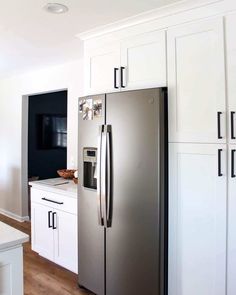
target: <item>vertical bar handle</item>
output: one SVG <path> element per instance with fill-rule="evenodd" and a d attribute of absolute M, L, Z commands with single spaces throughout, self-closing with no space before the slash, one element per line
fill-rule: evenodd
<path fill-rule="evenodd" d="M 118 68 L 114 68 L 114 88 L 116 89 L 120 88 L 117 86 L 117 72 L 119 69 Z"/>
<path fill-rule="evenodd" d="M 52 213 L 52 217 L 53 225 L 52 226 L 53 230 L 57 229 L 57 222 L 55 220 L 57 219 L 54 217 L 58 217 L 56 215 L 58 214 L 55 212 Z"/>
<path fill-rule="evenodd" d="M 106 172 L 107 179 L 106 183 L 107 187 L 106 204 L 106 227 L 109 227 L 111 224 L 111 218 L 110 214 L 111 204 L 111 198 L 112 190 L 111 192 L 112 176 L 112 168 L 111 166 L 112 162 L 112 158 L 111 139 L 111 125 L 107 125 L 106 128 L 106 133 L 107 141 L 106 152 L 107 150 L 106 159 L 107 159 L 106 166 L 107 174 Z"/>
<path fill-rule="evenodd" d="M 121 80 L 120 84 L 121 82 L 121 88 L 125 88 L 124 81 L 124 73 L 125 67 L 122 66 L 120 69 L 120 74 Z"/>
<path fill-rule="evenodd" d="M 236 150 L 234 149 L 232 149 L 231 152 L 231 178 L 235 178 L 236 177 L 235 172 L 235 154 Z"/>
<path fill-rule="evenodd" d="M 221 118 L 222 112 L 217 112 L 217 125 L 218 135 L 218 139 L 222 139 L 223 138 L 221 134 Z"/>
<path fill-rule="evenodd" d="M 51 219 L 51 217 L 52 211 L 48 211 L 48 228 L 52 228 Z"/>
<path fill-rule="evenodd" d="M 222 162 L 221 164 L 222 160 L 221 157 L 223 149 L 218 149 L 218 176 L 221 177 L 223 176 L 222 171 Z"/>
<path fill-rule="evenodd" d="M 98 224 L 102 226 L 103 226 L 103 221 L 101 207 L 101 160 L 102 142 L 103 126 L 102 124 L 99 128 L 98 144 L 97 161 L 97 204 L 98 220 Z"/>
<path fill-rule="evenodd" d="M 234 118 L 235 112 L 233 111 L 231 111 L 231 139 L 236 139 L 234 132 Z"/>

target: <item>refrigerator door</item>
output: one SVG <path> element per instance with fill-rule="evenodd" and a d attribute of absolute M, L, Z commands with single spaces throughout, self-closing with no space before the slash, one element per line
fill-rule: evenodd
<path fill-rule="evenodd" d="M 104 284 L 105 279 L 104 270 L 104 241 L 105 235 L 104 228 L 99 224 L 98 209 L 100 205 L 98 201 L 96 185 L 97 185 L 97 166 L 98 148 L 99 126 L 104 124 L 105 104 L 105 95 L 101 95 L 97 96 L 93 96 L 80 99 L 80 103 L 78 145 L 78 176 L 79 180 L 78 191 L 78 240 L 79 262 L 78 266 L 79 280 L 79 285 L 84 287 L 92 291 L 96 294 L 103 295 L 105 291 Z"/>
<path fill-rule="evenodd" d="M 164 209 L 165 194 L 164 189 L 165 165 L 165 114 L 164 99 L 161 89 L 150 89 L 146 90 L 110 94 L 106 96 L 107 124 L 111 125 L 112 133 L 112 173 L 113 177 L 112 194 L 112 224 L 106 231 L 106 295 L 129 295 L 134 294 L 163 295 L 164 269 Z"/>

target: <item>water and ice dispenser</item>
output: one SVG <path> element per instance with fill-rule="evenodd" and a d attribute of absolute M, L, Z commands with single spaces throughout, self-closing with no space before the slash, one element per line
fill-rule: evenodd
<path fill-rule="evenodd" d="M 97 148 L 89 148 L 87 147 L 83 149 L 83 186 L 87 188 L 93 189 L 97 189 L 97 173 L 96 169 L 97 165 Z"/>

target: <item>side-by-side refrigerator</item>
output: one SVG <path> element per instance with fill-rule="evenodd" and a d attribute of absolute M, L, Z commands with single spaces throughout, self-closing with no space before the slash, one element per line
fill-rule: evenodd
<path fill-rule="evenodd" d="M 79 99 L 79 163 L 78 167 L 79 179 L 78 202 L 78 217 L 79 285 L 99 295 L 162 295 L 167 294 L 167 238 L 168 179 L 167 110 L 167 89 L 163 88 L 122 92 L 84 97 Z"/>

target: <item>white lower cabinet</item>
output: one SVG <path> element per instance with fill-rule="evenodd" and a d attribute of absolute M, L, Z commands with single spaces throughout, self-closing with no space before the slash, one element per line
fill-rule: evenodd
<path fill-rule="evenodd" d="M 227 151 L 226 145 L 208 144 L 179 144 L 171 143 L 170 146 L 169 171 L 170 169 L 169 184 L 169 295 L 225 295 L 226 277 L 226 240 L 227 218 Z"/>
<path fill-rule="evenodd" d="M 77 221 L 77 215 L 70 211 L 75 211 L 74 204 L 75 199 L 58 195 L 58 200 L 56 194 L 32 188 L 31 191 L 31 197 L 32 201 L 31 208 L 32 238 L 32 249 L 44 257 L 78 274 L 78 244 Z M 72 203 L 70 209 L 70 198 Z M 57 208 L 61 205 L 61 209 Z"/>

